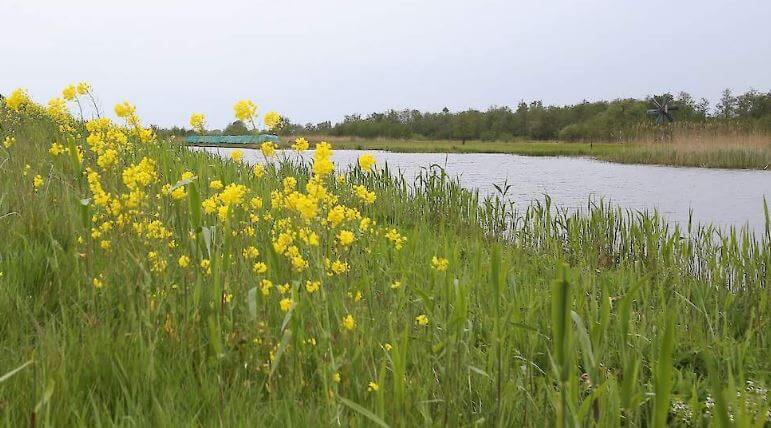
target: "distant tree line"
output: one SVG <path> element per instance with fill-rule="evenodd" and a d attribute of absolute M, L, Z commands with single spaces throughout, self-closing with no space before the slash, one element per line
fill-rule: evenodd
<path fill-rule="evenodd" d="M 584 140 L 622 141 L 637 138 L 660 129 L 654 123 L 654 118 L 645 112 L 654 106 L 650 98 L 640 99 L 628 98 L 609 101 L 583 102 L 577 104 L 560 106 L 544 105 L 541 101 L 521 102 L 514 108 L 507 106 L 493 106 L 484 111 L 471 109 L 452 113 L 447 107 L 438 112 L 423 112 L 416 110 L 394 110 L 362 116 L 358 114 L 348 115 L 339 123 L 326 122 L 297 124 L 285 117 L 278 133 L 284 135 L 310 134 L 370 138 L 416 138 L 462 140 L 508 140 L 521 139 L 578 141 Z M 726 130 L 771 133 L 771 93 L 752 90 L 737 96 L 726 88 L 717 104 L 712 107 L 705 97 L 697 100 L 685 91 L 676 95 L 664 94 L 657 98 L 670 100 L 679 108 L 673 114 L 678 125 L 707 126 Z M 251 132 L 241 121 L 229 123 L 223 130 L 210 130 L 209 135 L 243 135 Z M 175 127 L 170 129 L 155 128 L 160 135 L 191 135 L 194 131 L 184 128 Z"/>
<path fill-rule="evenodd" d="M 640 100 L 629 98 L 610 101 L 584 102 L 572 105 L 558 106 L 544 105 L 541 101 L 521 102 L 514 108 L 506 106 L 489 108 L 485 111 L 471 109 L 452 113 L 446 108 L 439 112 L 421 112 L 417 110 L 391 110 L 381 113 L 372 113 L 364 117 L 357 114 L 346 116 L 342 122 L 333 125 L 328 121 L 315 124 L 298 125 L 289 123 L 284 130 L 290 133 L 318 134 L 340 136 L 404 138 L 504 140 L 521 138 L 541 140 L 623 140 L 637 137 L 642 133 L 655 129 L 654 118 L 645 113 L 653 106 L 650 98 Z M 721 124 L 750 131 L 771 132 L 771 92 L 764 93 L 752 90 L 736 97 L 727 88 L 713 109 L 706 98 L 697 100 L 684 91 L 674 96 L 668 93 L 658 98 L 672 99 L 679 109 L 673 113 L 677 122 Z"/>

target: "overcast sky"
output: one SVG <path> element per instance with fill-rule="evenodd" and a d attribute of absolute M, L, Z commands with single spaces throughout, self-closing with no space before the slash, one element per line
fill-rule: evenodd
<path fill-rule="evenodd" d="M 92 83 L 105 108 L 125 99 L 135 104 L 145 123 L 186 125 L 191 112 L 204 112 L 213 128 L 233 120 L 232 105 L 237 99 L 250 98 L 260 106 L 260 111 L 276 110 L 298 122 L 340 120 L 344 115 L 407 107 L 436 111 L 446 106 L 453 110 L 515 104 L 520 100 L 542 99 L 547 104 L 568 104 L 589 100 L 644 96 L 656 92 L 685 90 L 715 100 L 726 86 L 736 91 L 771 89 L 771 0 L 719 1 L 610 0 L 584 1 L 280 1 L 194 1 L 188 0 L 72 1 L 0 0 L 0 94 L 22 86 L 41 103 L 58 94 L 65 84 L 82 80 Z"/>

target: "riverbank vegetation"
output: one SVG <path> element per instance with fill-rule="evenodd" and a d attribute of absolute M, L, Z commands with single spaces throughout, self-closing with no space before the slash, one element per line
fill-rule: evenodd
<path fill-rule="evenodd" d="M 763 425 L 771 420 L 767 389 L 770 383 L 769 222 L 764 233 L 691 226 L 671 227 L 654 212 L 629 212 L 601 203 L 589 203 L 581 214 L 553 209 L 548 198 L 530 207 L 514 207 L 499 197 L 481 198 L 435 168 L 426 170 L 413 185 L 379 165 L 376 158 L 364 155 L 354 169 L 334 171 L 329 144 L 315 144 L 314 161 L 305 164 L 279 157 L 270 142 L 262 147 L 265 163 L 246 166 L 238 152 L 226 160 L 153 135 L 128 102 L 116 105 L 117 123 L 103 117 L 83 122 L 66 110 L 91 92 L 85 83 L 42 108 L 20 91 L 5 100 L 0 110 L 0 418 L 4 425 L 271 425 L 416 426 L 421 425 L 568 426 Z M 255 121 L 247 102 L 236 113 Z M 298 138 L 294 150 L 307 150 L 310 142 Z M 203 116 L 194 116 L 196 126 L 206 126 Z"/>
<path fill-rule="evenodd" d="M 653 117 L 647 114 L 647 110 L 654 107 L 652 100 L 628 98 L 609 101 L 583 102 L 578 104 L 561 106 L 545 105 L 540 101 L 521 102 L 514 108 L 507 106 L 490 107 L 485 111 L 470 109 L 465 111 L 451 112 L 446 108 L 437 113 L 414 110 L 394 110 L 366 115 L 348 115 L 339 123 L 322 122 L 317 124 L 296 125 L 286 121 L 286 133 L 310 133 L 326 135 L 371 138 L 458 140 L 510 141 L 515 139 L 538 140 L 631 142 L 647 139 L 660 139 L 663 133 L 669 132 L 669 128 L 656 125 Z M 771 134 L 771 92 L 765 93 L 752 90 L 736 97 L 727 89 L 713 109 L 705 98 L 697 102 L 690 94 L 682 92 L 677 95 L 663 94 L 658 98 L 659 102 L 670 100 L 679 110 L 671 112 L 676 120 L 676 129 L 695 128 L 717 134 L 754 133 Z"/>
<path fill-rule="evenodd" d="M 752 90 L 737 96 L 726 90 L 718 103 L 712 108 L 707 100 L 696 101 L 690 94 L 682 92 L 675 96 L 663 94 L 658 101 L 670 99 L 679 109 L 673 113 L 677 121 L 659 126 L 646 112 L 653 105 L 650 99 L 626 99 L 592 102 L 563 106 L 545 106 L 539 101 L 521 103 L 514 109 L 507 107 L 492 107 L 485 111 L 472 110 L 457 112 L 424 113 L 416 110 L 389 111 L 365 116 L 349 115 L 340 123 L 295 124 L 283 117 L 278 127 L 284 135 L 312 135 L 318 140 L 335 141 L 338 148 L 406 152 L 508 153 L 542 156 L 587 156 L 614 162 L 722 168 L 767 169 L 771 163 L 771 94 Z M 249 133 L 248 125 L 237 119 L 223 130 L 208 130 L 208 134 L 241 135 Z M 157 129 L 161 136 L 188 135 L 194 131 L 185 128 Z M 285 148 L 291 145 L 292 138 L 285 138 Z"/>
<path fill-rule="evenodd" d="M 483 153 L 507 153 L 531 156 L 584 156 L 611 162 L 639 164 L 650 164 L 715 168 L 756 169 L 768 169 L 771 165 L 771 136 L 754 133 L 716 134 L 691 130 L 675 130 L 667 141 L 655 141 L 643 139 L 625 143 L 604 143 L 545 141 L 489 141 L 471 140 L 464 142 L 452 140 L 443 140 L 389 139 L 385 138 L 365 139 L 354 137 L 322 137 L 341 149 L 368 150 L 380 150 L 398 152 Z M 290 147 L 291 138 L 286 138 L 283 147 Z"/>

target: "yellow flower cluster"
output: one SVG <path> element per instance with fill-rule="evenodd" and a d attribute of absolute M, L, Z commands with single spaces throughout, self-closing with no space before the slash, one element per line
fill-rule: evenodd
<path fill-rule="evenodd" d="M 203 133 L 205 130 L 205 116 L 201 113 L 193 113 L 190 118 L 190 124 L 194 131 L 198 133 Z"/>
<path fill-rule="evenodd" d="M 370 154 L 367 153 L 360 156 L 358 160 L 358 163 L 361 169 L 365 171 L 370 171 L 374 166 L 376 162 L 375 157 Z"/>
<path fill-rule="evenodd" d="M 270 112 L 265 113 L 263 120 L 268 129 L 272 130 L 276 128 L 281 124 L 282 120 L 281 116 L 277 112 L 273 111 L 268 111 Z"/>
<path fill-rule="evenodd" d="M 6 106 L 13 111 L 18 111 L 25 105 L 31 102 L 29 95 L 26 90 L 21 88 L 18 88 L 13 91 L 10 94 L 5 100 Z"/>
<path fill-rule="evenodd" d="M 252 122 L 257 112 L 257 105 L 250 100 L 239 100 L 234 106 L 235 117 L 239 120 L 246 122 Z"/>
<path fill-rule="evenodd" d="M 33 187 L 35 191 L 38 191 L 44 184 L 44 180 L 41 175 L 36 175 L 33 179 Z"/>
<path fill-rule="evenodd" d="M 62 92 L 62 95 L 65 101 L 74 101 L 78 94 L 76 86 L 72 84 L 66 86 Z"/>
<path fill-rule="evenodd" d="M 230 157 L 234 162 L 240 162 L 242 161 L 244 156 L 244 152 L 242 150 L 236 149 L 231 152 Z"/>
<path fill-rule="evenodd" d="M 449 261 L 445 258 L 434 256 L 431 261 L 431 264 L 434 269 L 438 271 L 446 271 L 449 265 Z"/>
<path fill-rule="evenodd" d="M 374 192 L 334 174 L 332 145 L 322 141 L 316 145 L 309 174 L 289 175 L 281 163 L 268 159 L 248 172 L 244 165 L 233 165 L 223 170 L 196 165 L 186 172 L 164 157 L 160 147 L 150 143 L 157 141 L 151 131 L 142 128 L 134 106 L 124 101 L 114 107 L 120 122 L 103 117 L 85 121 L 85 134 L 72 133 L 48 143 L 53 167 L 84 174 L 85 182 L 83 193 L 84 230 L 78 233 L 78 250 L 90 261 L 99 256 L 108 261 L 131 254 L 131 262 L 140 263 L 158 286 L 149 302 L 155 311 L 164 307 L 157 298 L 183 284 L 222 285 L 215 307 L 228 302 L 245 302 L 248 288 L 254 287 L 258 299 L 265 299 L 264 309 L 278 316 L 294 311 L 300 317 L 304 306 L 333 292 L 347 297 L 345 311 L 336 316 L 335 328 L 354 336 L 367 320 L 359 317 L 363 303 L 373 298 L 358 281 L 348 281 L 357 275 L 357 260 L 364 260 L 377 244 L 399 250 L 406 240 L 396 229 L 381 227 L 366 215 L 378 200 Z M 81 127 L 70 115 L 67 102 L 90 93 L 90 86 L 70 85 L 45 108 L 35 105 L 21 89 L 4 101 L 8 107 L 25 113 L 24 105 L 32 103 L 37 111 Z M 116 281 L 107 268 L 94 273 L 89 266 L 106 266 L 88 263 L 82 280 L 105 293 Z M 55 187 L 65 175 L 55 172 L 46 179 L 28 165 L 26 183 L 41 192 L 48 183 Z M 242 100 L 234 108 L 239 119 L 253 120 L 257 112 L 254 103 Z M 203 114 L 192 114 L 189 124 L 201 132 L 206 125 Z M 375 158 L 367 154 L 359 159 L 359 167 L 370 172 L 375 165 Z M 281 125 L 279 113 L 267 112 L 264 121 L 269 128 Z M 270 141 L 260 147 L 266 158 L 275 157 L 277 147 Z M 291 148 L 301 153 L 312 145 L 304 138 L 297 138 Z M 252 277 L 246 285 L 233 280 L 234 269 Z M 244 151 L 234 150 L 230 158 L 239 163 L 244 161 Z M 10 135 L 2 143 L 8 149 L 16 142 Z M 265 338 L 266 345 L 275 352 L 275 341 Z M 312 338 L 302 343 L 316 343 Z"/>
<path fill-rule="evenodd" d="M 274 156 L 276 149 L 275 144 L 272 142 L 266 141 L 261 144 L 260 149 L 263 155 L 267 158 Z"/>
<path fill-rule="evenodd" d="M 305 138 L 301 137 L 295 139 L 295 143 L 291 145 L 292 149 L 298 152 L 302 152 L 306 151 L 309 147 L 309 143 L 308 142 Z"/>
<path fill-rule="evenodd" d="M 353 188 L 357 197 L 367 204 L 373 204 L 376 199 L 376 195 L 373 191 L 369 191 L 362 185 L 358 185 Z"/>
<path fill-rule="evenodd" d="M 332 173 L 334 169 L 334 164 L 331 160 L 332 152 L 331 146 L 326 142 L 322 141 L 316 145 L 316 148 L 314 153 L 313 172 L 316 176 L 323 177 Z"/>

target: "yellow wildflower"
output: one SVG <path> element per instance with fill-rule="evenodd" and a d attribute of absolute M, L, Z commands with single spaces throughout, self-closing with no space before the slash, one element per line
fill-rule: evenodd
<path fill-rule="evenodd" d="M 263 279 L 260 283 L 260 289 L 262 294 L 265 295 L 269 295 L 271 287 L 272 288 L 273 288 L 273 284 L 270 280 L 266 279 Z"/>
<path fill-rule="evenodd" d="M 244 152 L 240 149 L 236 149 L 231 152 L 230 157 L 234 162 L 240 162 L 242 161 L 244 156 Z"/>
<path fill-rule="evenodd" d="M 341 376 L 339 372 L 335 372 L 332 377 L 333 382 L 338 383 L 341 381 Z"/>
<path fill-rule="evenodd" d="M 431 264 L 434 269 L 438 271 L 446 271 L 449 265 L 449 261 L 445 258 L 434 256 L 431 261 Z"/>
<path fill-rule="evenodd" d="M 128 118 L 134 115 L 136 110 L 135 107 L 125 100 L 124 102 L 116 105 L 114 110 L 117 116 L 121 118 Z"/>
<path fill-rule="evenodd" d="M 8 149 L 15 144 L 16 141 L 14 137 L 8 136 L 7 135 L 3 142 L 3 146 L 7 149 Z"/>
<path fill-rule="evenodd" d="M 186 255 L 182 255 L 178 260 L 178 265 L 183 268 L 184 268 L 188 267 L 190 259 Z"/>
<path fill-rule="evenodd" d="M 347 262 L 343 262 L 339 260 L 335 260 L 331 265 L 331 270 L 336 274 L 341 274 L 346 272 L 349 270 L 349 266 Z"/>
<path fill-rule="evenodd" d="M 247 191 L 246 186 L 238 184 L 232 183 L 227 186 L 222 191 L 219 196 L 221 202 L 226 205 L 233 206 L 242 204 Z"/>
<path fill-rule="evenodd" d="M 309 281 L 306 281 L 305 287 L 308 293 L 311 294 L 318 290 L 320 286 L 320 282 L 316 281 L 312 281 L 308 280 Z"/>
<path fill-rule="evenodd" d="M 285 298 L 280 301 L 280 307 L 283 312 L 288 312 L 294 305 L 294 301 L 290 298 Z"/>
<path fill-rule="evenodd" d="M 369 171 L 372 169 L 376 162 L 375 157 L 370 154 L 367 154 L 369 153 L 361 155 L 358 159 L 358 163 L 361 169 L 365 171 Z"/>
<path fill-rule="evenodd" d="M 270 111 L 265 114 L 263 120 L 265 125 L 271 130 L 275 128 L 280 125 L 282 120 L 280 114 L 274 111 Z"/>
<path fill-rule="evenodd" d="M 420 326 L 424 326 L 428 325 L 429 322 L 428 317 L 424 314 L 419 314 L 415 319 L 416 323 Z"/>
<path fill-rule="evenodd" d="M 355 321 L 351 314 L 349 314 L 344 317 L 342 321 L 342 325 L 345 329 L 349 330 L 353 330 L 355 327 Z"/>
<path fill-rule="evenodd" d="M 379 389 L 379 387 L 377 383 L 375 382 L 369 382 L 368 387 L 368 391 L 371 392 L 377 392 Z"/>
<path fill-rule="evenodd" d="M 220 221 L 224 223 L 228 220 L 229 210 L 229 206 L 225 205 L 223 205 L 217 208 L 217 216 Z"/>
<path fill-rule="evenodd" d="M 355 238 L 354 234 L 350 231 L 344 230 L 342 230 L 338 233 L 337 238 L 339 243 L 343 246 L 347 246 L 351 244 L 355 239 Z"/>
<path fill-rule="evenodd" d="M 202 202 L 202 206 L 206 214 L 210 214 L 216 211 L 218 206 L 217 201 L 215 197 L 210 197 L 212 198 L 208 198 Z"/>
<path fill-rule="evenodd" d="M 323 158 L 321 159 L 315 159 L 313 165 L 313 172 L 318 176 L 322 177 L 327 175 L 333 172 L 334 168 L 334 165 L 329 158 Z"/>
<path fill-rule="evenodd" d="M 47 113 L 54 119 L 61 123 L 66 121 L 69 116 L 69 112 L 67 109 L 65 100 L 61 98 L 54 98 L 49 100 L 48 104 L 46 108 Z"/>
<path fill-rule="evenodd" d="M 42 176 L 40 175 L 36 175 L 33 179 L 33 187 L 35 191 L 38 191 L 44 184 L 44 180 Z"/>
<path fill-rule="evenodd" d="M 219 180 L 212 180 L 209 185 L 210 189 L 217 190 L 222 189 L 223 185 L 221 181 Z"/>
<path fill-rule="evenodd" d="M 307 261 L 301 256 L 300 255 L 296 255 L 291 258 L 291 261 L 293 269 L 297 272 L 301 272 L 308 268 L 309 265 Z"/>
<path fill-rule="evenodd" d="M 253 168 L 253 173 L 256 178 L 260 178 L 264 175 L 265 171 L 265 169 L 264 165 L 260 164 L 255 164 Z"/>
<path fill-rule="evenodd" d="M 31 101 L 28 94 L 25 89 L 17 88 L 5 99 L 5 105 L 12 110 L 17 111 L 23 106 L 30 103 Z"/>
<path fill-rule="evenodd" d="M 200 267 L 205 274 L 211 274 L 211 263 L 209 259 L 202 259 L 200 263 Z"/>
<path fill-rule="evenodd" d="M 247 259 L 253 259 L 258 257 L 260 253 L 258 249 L 257 248 L 253 246 L 249 246 L 243 250 L 243 257 Z"/>
<path fill-rule="evenodd" d="M 171 191 L 170 195 L 171 195 L 172 199 L 176 200 L 180 200 L 186 197 L 187 193 L 184 187 L 185 186 L 180 186 Z"/>
<path fill-rule="evenodd" d="M 261 274 L 265 274 L 268 270 L 268 269 L 267 265 L 263 262 L 258 262 L 254 264 L 252 269 L 254 273 Z"/>
<path fill-rule="evenodd" d="M 341 222 L 345 220 L 345 207 L 338 205 L 330 210 L 327 215 L 327 221 L 334 227 L 338 226 Z"/>
<path fill-rule="evenodd" d="M 234 106 L 235 117 L 239 120 L 246 122 L 252 121 L 257 111 L 257 105 L 250 100 L 239 100 Z"/>
<path fill-rule="evenodd" d="M 63 98 L 68 101 L 72 101 L 76 98 L 77 94 L 77 89 L 75 85 L 71 84 L 65 87 L 62 93 Z"/>
<path fill-rule="evenodd" d="M 261 143 L 260 149 L 262 153 L 265 157 L 272 157 L 275 153 L 276 148 L 273 142 L 268 141 Z"/>
<path fill-rule="evenodd" d="M 86 82 L 79 82 L 77 85 L 77 93 L 80 95 L 86 95 L 90 93 L 91 89 L 90 85 Z"/>
<path fill-rule="evenodd" d="M 201 113 L 193 113 L 190 118 L 190 124 L 193 130 L 198 133 L 204 133 L 206 123 L 205 122 L 205 116 Z"/>
<path fill-rule="evenodd" d="M 406 237 L 402 236 L 396 229 L 390 229 L 385 235 L 386 238 L 394 244 L 395 249 L 400 250 L 403 246 L 404 242 L 406 242 Z"/>
<path fill-rule="evenodd" d="M 376 201 L 376 196 L 374 192 L 370 192 L 363 185 L 358 185 L 354 187 L 357 197 L 361 199 L 364 203 L 368 204 L 372 204 Z"/>
<path fill-rule="evenodd" d="M 118 160 L 118 152 L 113 149 L 106 149 L 104 153 L 97 158 L 97 164 L 103 169 L 107 169 L 116 164 Z"/>
<path fill-rule="evenodd" d="M 52 143 L 52 144 L 48 150 L 51 155 L 56 156 L 57 156 L 65 151 L 65 147 L 58 143 Z"/>
<path fill-rule="evenodd" d="M 308 149 L 309 148 L 309 144 L 307 140 L 302 137 L 300 137 L 296 139 L 295 140 L 294 145 L 293 143 L 291 147 L 298 152 L 302 152 Z"/>

